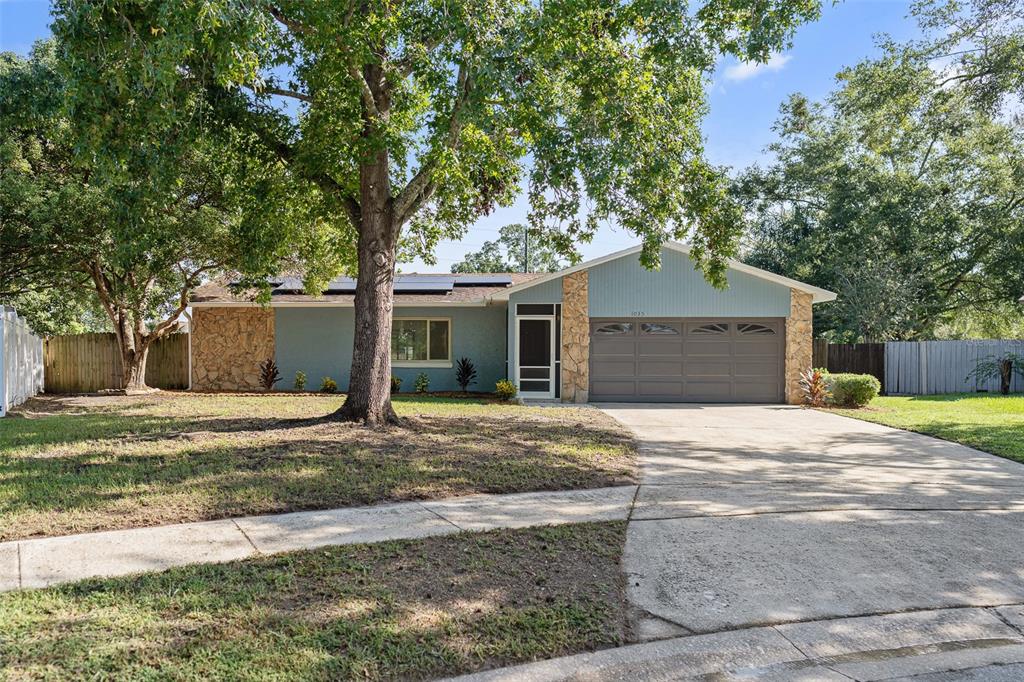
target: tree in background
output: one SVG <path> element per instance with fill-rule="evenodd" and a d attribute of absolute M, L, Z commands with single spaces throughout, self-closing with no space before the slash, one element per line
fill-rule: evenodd
<path fill-rule="evenodd" d="M 1021 56 L 1020 34 L 1000 41 L 1002 58 L 982 67 L 975 63 L 974 48 L 949 43 L 944 31 L 940 40 L 901 45 L 886 42 L 884 55 L 839 73 L 840 88 L 819 105 L 796 94 L 784 105 L 776 129 L 780 139 L 770 147 L 776 159 L 768 168 L 752 167 L 737 178 L 736 195 L 745 205 L 750 225 L 746 243 L 749 263 L 838 291 L 837 302 L 816 308 L 816 327 L 837 340 L 930 338 L 947 323 L 966 313 L 998 314 L 1024 290 L 1024 139 L 1020 123 L 1000 114 L 1006 103 L 1019 97 L 1019 72 L 996 74 Z M 915 8 L 926 29 L 939 30 L 936 17 L 949 16 L 950 6 L 931 3 Z M 1021 8 L 1021 3 L 978 1 L 976 17 L 997 6 Z M 987 40 L 985 27 L 969 33 L 978 41 Z M 976 81 L 964 69 L 975 69 Z"/>
<path fill-rule="evenodd" d="M 151 142 L 155 155 L 185 144 L 189 132 L 213 125 L 274 154 L 272 163 L 318 188 L 324 200 L 317 219 L 347 237 L 358 277 L 350 391 L 337 417 L 374 424 L 396 421 L 389 394 L 392 287 L 398 254 L 417 254 L 429 260 L 440 238 L 459 239 L 478 217 L 511 202 L 523 184 L 530 200 L 530 222 L 540 240 L 567 257 L 607 219 L 643 239 L 643 264 L 657 267 L 663 240 L 691 237 L 695 259 L 713 283 L 724 284 L 725 258 L 734 251 L 739 221 L 721 173 L 704 161 L 700 128 L 705 82 L 722 53 L 760 62 L 787 43 L 796 25 L 819 14 L 818 0 L 708 0 L 692 7 L 676 0 L 597 0 L 394 2 L 233 1 L 56 0 L 54 32 L 66 42 L 71 105 L 82 140 L 101 155 L 118 158 L 122 144 Z M 295 196 L 274 195 L 250 202 L 261 210 L 292 214 Z"/>
<path fill-rule="evenodd" d="M 175 330 L 177 320 L 188 304 L 190 292 L 208 276 L 245 265 L 246 259 L 241 247 L 245 223 L 240 219 L 229 181 L 233 170 L 216 148 L 195 139 L 188 153 L 147 173 L 131 167 L 123 174 L 112 174 L 75 153 L 72 126 L 63 109 L 66 91 L 52 43 L 39 43 L 27 61 L 7 52 L 0 57 L 0 180 L 0 243 L 11 246 L 16 257 L 0 259 L 0 296 L 24 304 L 22 310 L 37 317 L 39 332 L 75 329 L 75 323 L 96 319 L 88 313 L 101 309 L 116 336 L 124 366 L 124 389 L 144 390 L 147 354 L 154 341 Z"/>
<path fill-rule="evenodd" d="M 467 253 L 462 261 L 452 266 L 452 273 L 523 272 L 556 272 L 564 267 L 556 251 L 531 235 L 528 226 L 520 224 L 512 224 L 501 227 L 498 240 L 485 242 L 479 251 Z"/>

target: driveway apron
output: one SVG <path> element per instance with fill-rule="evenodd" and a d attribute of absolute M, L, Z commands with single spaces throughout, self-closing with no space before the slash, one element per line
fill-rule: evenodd
<path fill-rule="evenodd" d="M 630 405 L 601 405 L 606 412 L 634 430 L 641 442 L 642 480 L 629 525 L 624 562 L 631 604 L 651 622 L 682 633 L 708 633 L 743 627 L 964 606 L 994 606 L 1024 602 L 1024 466 L 956 444 L 819 411 L 785 406 L 695 405 Z"/>

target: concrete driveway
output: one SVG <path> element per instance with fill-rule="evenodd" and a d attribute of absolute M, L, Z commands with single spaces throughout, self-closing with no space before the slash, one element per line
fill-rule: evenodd
<path fill-rule="evenodd" d="M 956 444 L 822 412 L 785 406 L 683 405 L 601 405 L 606 412 L 633 429 L 641 440 L 642 480 L 630 522 L 624 562 L 630 597 L 650 635 L 705 633 L 763 625 L 964 606 L 994 606 L 1024 603 L 1024 466 Z"/>

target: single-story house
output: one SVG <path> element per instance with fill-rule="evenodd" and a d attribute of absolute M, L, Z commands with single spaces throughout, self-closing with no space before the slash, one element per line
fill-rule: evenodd
<path fill-rule="evenodd" d="M 403 390 L 411 390 L 418 373 L 428 374 L 431 390 L 456 390 L 455 365 L 462 356 L 471 360 L 478 371 L 476 390 L 492 390 L 497 379 L 510 378 L 524 398 L 557 399 L 568 402 L 607 401 L 696 402 L 800 402 L 799 376 L 812 362 L 812 304 L 835 299 L 835 293 L 730 260 L 725 291 L 712 288 L 694 267 L 685 244 L 666 243 L 660 271 L 649 271 L 639 263 L 639 245 L 553 273 L 457 274 L 400 275 L 396 280 L 392 340 L 393 374 L 403 379 Z M 317 390 L 323 377 L 332 377 L 343 392 L 347 386 L 352 352 L 354 280 L 339 277 L 321 296 L 305 295 L 299 282 L 285 278 L 275 284 L 269 306 L 235 297 L 229 288 L 212 283 L 199 288 L 192 299 L 191 386 L 193 390 L 247 390 L 259 388 L 259 363 L 274 357 L 283 378 L 278 388 L 291 388 L 296 371 L 306 373 L 309 389 Z"/>

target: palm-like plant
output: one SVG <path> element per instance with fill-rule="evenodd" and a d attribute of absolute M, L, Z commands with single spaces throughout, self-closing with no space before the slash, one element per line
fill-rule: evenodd
<path fill-rule="evenodd" d="M 1000 392 L 1004 395 L 1009 394 L 1013 373 L 1024 379 L 1024 358 L 1012 352 L 1007 352 L 1000 355 L 990 355 L 980 360 L 973 371 L 967 375 L 967 379 L 973 378 L 979 383 L 996 377 L 1000 378 Z"/>
<path fill-rule="evenodd" d="M 268 391 L 273 389 L 274 384 L 280 380 L 280 374 L 277 365 L 273 358 L 268 358 L 266 361 L 260 364 L 260 383 L 263 388 Z"/>
<path fill-rule="evenodd" d="M 456 380 L 462 391 L 466 392 L 469 385 L 476 383 L 477 371 L 473 363 L 467 358 L 463 357 L 458 361 L 456 371 Z"/>
<path fill-rule="evenodd" d="M 828 403 L 831 396 L 828 384 L 828 374 L 827 370 L 818 368 L 807 370 L 801 374 L 800 384 L 804 397 L 805 402 L 810 405 L 816 407 L 824 406 Z"/>

